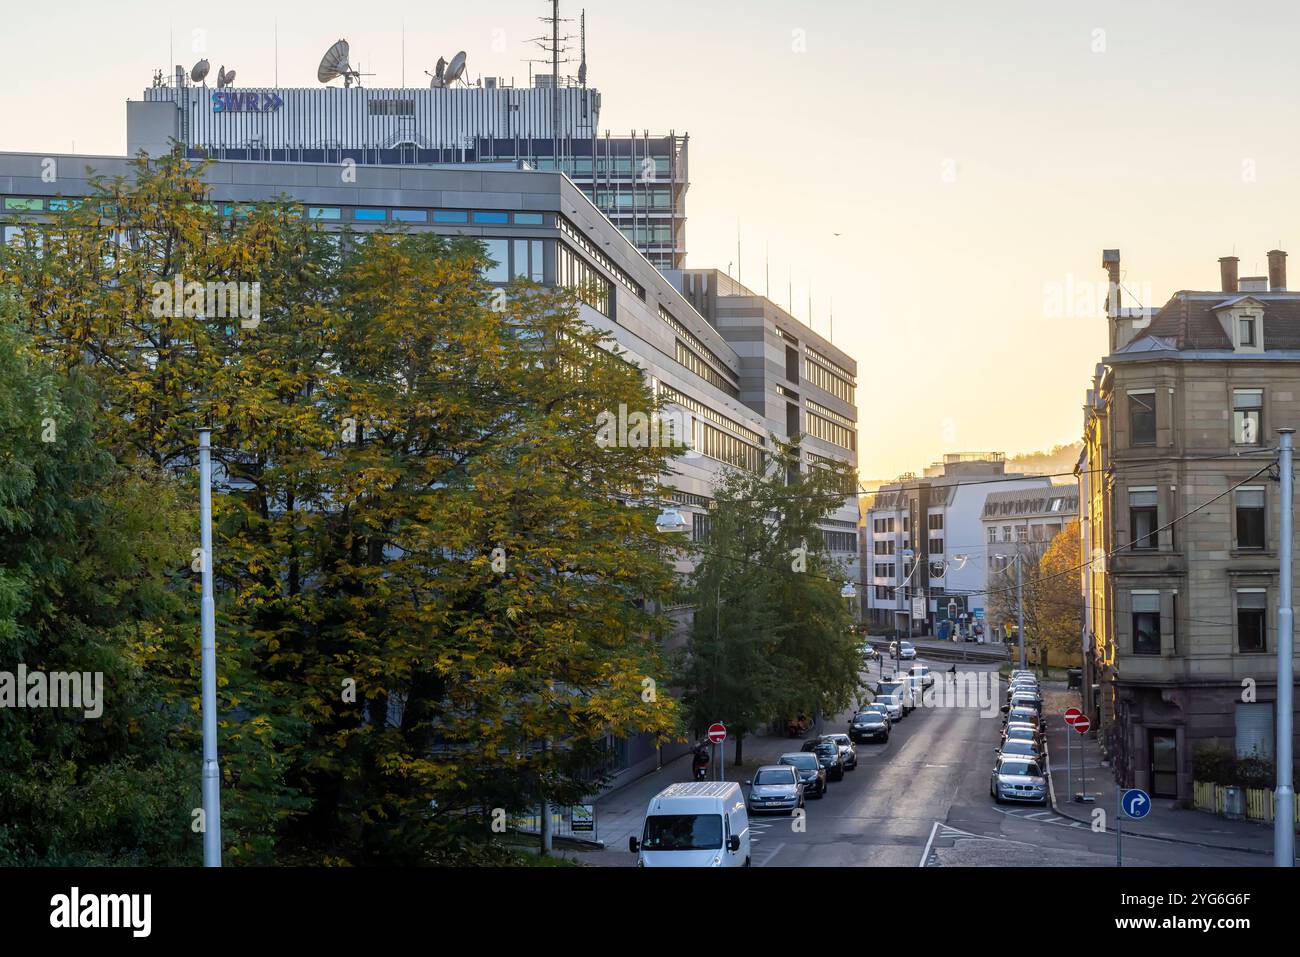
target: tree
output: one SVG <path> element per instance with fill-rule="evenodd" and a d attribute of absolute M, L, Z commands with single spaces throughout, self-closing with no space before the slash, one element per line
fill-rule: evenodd
<path fill-rule="evenodd" d="M 1078 570 L 1079 526 L 1077 519 L 1064 525 L 1062 531 L 1049 541 L 1035 541 L 1018 545 L 1018 552 L 1022 557 L 1025 641 L 1027 650 L 1036 648 L 1037 660 L 1074 660 L 1080 652 L 1081 613 Z M 1017 588 L 1014 562 L 1007 561 L 990 577 L 988 602 L 991 621 L 1016 623 L 1017 618 Z"/>
<path fill-rule="evenodd" d="M 179 547 L 187 514 L 178 505 L 180 487 L 151 470 L 123 468 L 94 444 L 97 406 L 93 383 L 79 372 L 59 373 L 13 324 L 14 302 L 0 293 L 0 742 L 0 865 L 180 863 L 200 842 L 188 826 L 198 797 L 198 776 L 187 776 L 175 747 L 178 716 L 158 708 L 166 689 L 148 666 L 152 648 L 175 637 L 179 600 L 174 571 L 187 556 Z M 49 677 L 58 672 L 98 676 L 79 680 L 82 707 L 20 707 L 16 698 L 36 689 L 17 685 L 19 668 Z"/>
<path fill-rule="evenodd" d="M 209 202 L 201 170 L 175 155 L 139 164 L 133 178 L 95 181 L 95 195 L 54 218 L 37 243 L 0 255 L 0 280 L 17 291 L 24 325 L 55 366 L 94 382 L 99 408 L 94 438 L 121 469 L 153 469 L 181 498 L 180 561 L 170 565 L 173 593 L 185 596 L 183 626 L 150 644 L 141 666 L 155 678 L 175 742 L 197 784 L 197 606 L 187 553 L 198 537 L 190 487 L 198 426 L 211 424 L 220 487 L 213 501 L 225 854 L 236 862 L 416 863 L 454 859 L 465 831 L 486 833 L 475 813 L 576 799 L 601 780 L 610 737 L 679 733 L 673 700 L 646 691 L 666 671 L 657 646 L 665 624 L 656 612 L 673 583 L 664 540 L 654 532 L 656 485 L 670 453 L 659 445 L 605 448 L 596 442 L 599 411 L 654 407 L 642 373 L 578 318 L 575 296 L 517 282 L 504 298 L 482 279 L 488 260 L 481 242 L 422 234 L 372 235 L 363 243 L 327 236 L 289 203 L 271 202 L 229 211 Z M 256 316 L 212 307 L 212 286 L 257 291 Z"/>
<path fill-rule="evenodd" d="M 846 466 L 800 468 L 799 436 L 786 442 L 774 437 L 774 448 L 761 474 L 732 468 L 717 487 L 711 507 L 708 541 L 696 545 L 697 564 L 688 589 L 696 610 L 688 641 L 678 659 L 678 677 L 691 728 L 698 736 L 711 721 L 722 720 L 736 739 L 736 764 L 742 763 L 744 736 L 771 720 L 800 713 L 833 713 L 847 707 L 859 686 L 859 654 L 847 601 L 839 594 L 845 580 L 845 571 L 828 557 L 819 523 L 840 506 L 856 475 Z"/>

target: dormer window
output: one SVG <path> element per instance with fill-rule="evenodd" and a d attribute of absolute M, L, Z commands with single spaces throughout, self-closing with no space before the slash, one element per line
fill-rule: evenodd
<path fill-rule="evenodd" d="M 1257 317 L 1251 316 L 1246 316 L 1238 318 L 1238 348 L 1245 347 L 1253 348 L 1258 345 L 1257 332 Z"/>

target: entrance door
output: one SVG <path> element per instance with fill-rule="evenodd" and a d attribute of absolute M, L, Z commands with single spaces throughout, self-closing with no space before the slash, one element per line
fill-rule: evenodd
<path fill-rule="evenodd" d="M 1177 755 L 1176 736 L 1174 732 L 1153 730 L 1149 732 L 1149 752 L 1151 760 L 1151 773 L 1150 777 L 1153 797 L 1177 798 Z"/>

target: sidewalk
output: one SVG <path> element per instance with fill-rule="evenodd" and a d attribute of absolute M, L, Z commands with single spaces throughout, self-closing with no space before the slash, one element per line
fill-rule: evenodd
<path fill-rule="evenodd" d="M 1045 714 L 1053 807 L 1057 814 L 1091 825 L 1093 808 L 1101 807 L 1107 814 L 1107 829 L 1113 833 L 1116 809 L 1116 789 L 1112 768 L 1100 766 L 1100 745 L 1088 734 L 1081 735 L 1066 727 L 1060 713 Z M 1273 832 L 1271 827 L 1247 821 L 1236 821 L 1198 810 L 1179 807 L 1173 799 L 1153 798 L 1151 812 L 1143 819 L 1135 820 L 1124 817 L 1122 826 L 1124 834 L 1170 842 L 1239 851 L 1271 856 L 1273 852 Z M 1076 802 L 1073 796 L 1081 791 L 1080 741 L 1082 745 L 1087 794 L 1095 799 L 1089 803 Z M 1066 753 L 1068 735 L 1074 771 L 1067 775 Z M 1074 795 L 1067 788 L 1067 776 L 1071 781 Z"/>

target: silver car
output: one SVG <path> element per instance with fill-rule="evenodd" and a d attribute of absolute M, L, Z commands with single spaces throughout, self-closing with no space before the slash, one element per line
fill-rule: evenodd
<path fill-rule="evenodd" d="M 784 811 L 793 815 L 795 810 L 804 807 L 804 784 L 796 768 L 785 764 L 760 766 L 753 779 L 746 782 L 750 789 L 747 805 L 750 813 L 774 811 Z"/>
<path fill-rule="evenodd" d="M 858 764 L 855 745 L 850 735 L 843 733 L 829 733 L 821 736 L 821 740 L 833 740 L 838 746 L 844 761 L 845 770 L 853 770 L 857 768 Z"/>
<path fill-rule="evenodd" d="M 990 794 L 998 805 L 1006 801 L 1035 803 L 1044 806 L 1048 804 L 1048 785 L 1037 762 L 1021 757 L 1005 756 L 999 758 L 992 772 L 990 782 Z"/>

